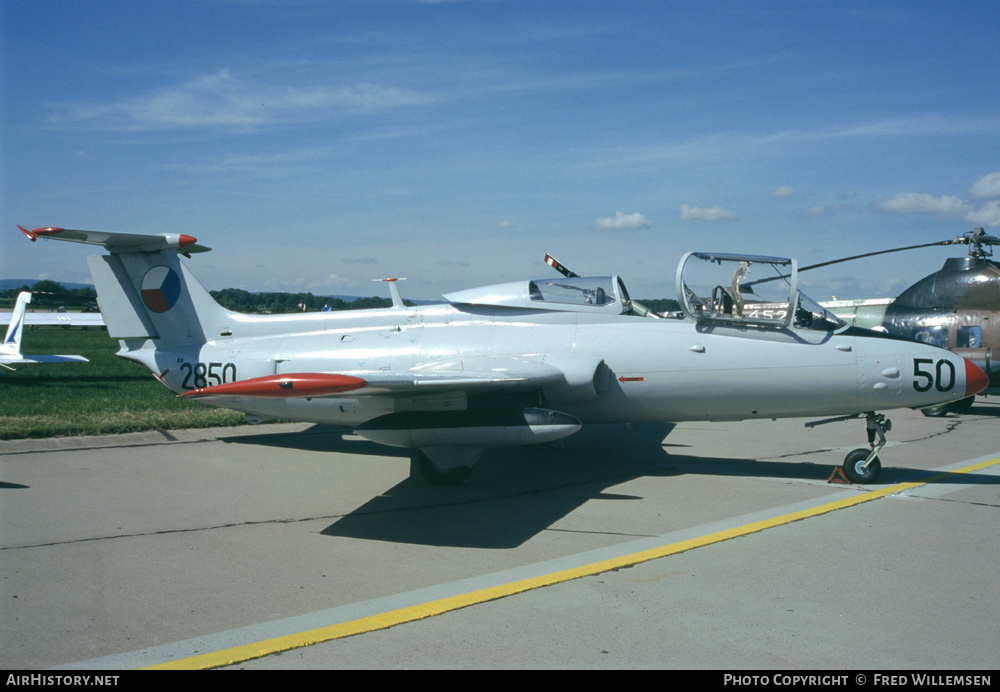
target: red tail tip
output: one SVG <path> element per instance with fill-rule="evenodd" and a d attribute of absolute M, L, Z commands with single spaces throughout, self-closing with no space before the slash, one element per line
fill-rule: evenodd
<path fill-rule="evenodd" d="M 185 234 L 181 234 L 179 238 L 179 247 L 185 247 L 191 245 L 197 242 L 197 238 Z"/>
<path fill-rule="evenodd" d="M 38 236 L 54 235 L 63 232 L 64 228 L 50 227 L 37 228 L 30 231 L 18 225 L 19 230 L 29 238 L 30 240 L 35 241 Z"/>

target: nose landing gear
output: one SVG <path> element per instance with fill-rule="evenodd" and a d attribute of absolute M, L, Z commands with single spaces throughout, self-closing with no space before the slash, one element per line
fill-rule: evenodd
<path fill-rule="evenodd" d="M 881 463 L 877 455 L 886 443 L 885 433 L 891 430 L 891 422 L 882 414 L 867 412 L 866 417 L 867 435 L 870 449 L 863 448 L 855 449 L 848 453 L 842 466 L 843 473 L 852 484 L 865 484 L 875 482 L 881 471 Z M 842 421 L 852 419 L 858 416 L 845 416 L 807 423 L 805 427 L 812 427 L 826 423 Z"/>
<path fill-rule="evenodd" d="M 866 414 L 867 420 L 867 431 L 870 450 L 862 448 L 851 451 L 846 457 L 843 465 L 844 473 L 851 482 L 857 484 L 871 483 L 876 480 L 881 470 L 881 464 L 877 454 L 886 443 L 885 433 L 891 430 L 891 422 L 882 414 L 870 412 Z M 877 434 L 878 440 L 874 440 Z"/>

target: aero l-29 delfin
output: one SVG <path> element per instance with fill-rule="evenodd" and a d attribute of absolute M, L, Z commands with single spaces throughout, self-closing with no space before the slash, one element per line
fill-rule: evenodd
<path fill-rule="evenodd" d="M 849 453 L 843 470 L 854 483 L 875 481 L 889 423 L 878 410 L 932 406 L 974 395 L 988 384 L 985 374 L 967 359 L 940 348 L 848 326 L 799 292 L 794 259 L 691 252 L 682 259 L 675 278 L 682 313 L 663 318 L 634 303 L 618 276 L 535 279 L 449 293 L 442 304 L 406 307 L 394 280 L 387 280 L 394 305 L 383 309 L 262 316 L 234 313 L 217 304 L 178 257 L 210 250 L 184 234 L 143 235 L 48 228 L 22 230 L 27 236 L 102 245 L 109 253 L 88 258 L 109 335 L 120 340 L 119 356 L 144 364 L 165 385 L 180 395 L 264 417 L 347 426 L 371 441 L 410 449 L 416 466 L 431 482 L 462 483 L 486 447 L 554 442 L 576 433 L 585 423 L 724 421 L 786 417 L 866 417 L 869 446 Z M 752 278 L 778 276 L 779 280 L 760 283 L 770 294 L 751 292 Z"/>

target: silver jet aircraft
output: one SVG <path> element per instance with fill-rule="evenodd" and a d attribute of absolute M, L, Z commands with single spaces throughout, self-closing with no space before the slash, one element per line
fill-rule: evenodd
<path fill-rule="evenodd" d="M 101 245 L 108 252 L 88 259 L 110 336 L 120 340 L 119 356 L 145 364 L 164 385 L 180 395 L 264 417 L 347 426 L 371 441 L 410 449 L 416 465 L 432 483 L 462 483 L 486 447 L 554 442 L 573 434 L 586 423 L 717 421 L 787 417 L 866 417 L 869 447 L 852 451 L 843 468 L 852 482 L 873 482 L 880 471 L 879 452 L 891 425 L 879 411 L 896 408 L 921 408 L 972 396 L 987 385 L 986 375 L 972 363 L 946 350 L 847 326 L 797 290 L 794 259 L 689 252 L 682 260 L 675 279 L 682 313 L 661 317 L 632 302 L 620 277 L 566 277 L 523 281 L 450 293 L 445 303 L 407 308 L 393 279 L 388 282 L 394 306 L 383 309 L 262 316 L 234 313 L 217 304 L 177 256 L 209 251 L 188 234 L 143 235 L 48 228 L 21 231 L 31 239 L 46 238 Z M 751 280 L 773 276 L 780 280 L 760 283 L 773 294 L 759 295 Z"/>

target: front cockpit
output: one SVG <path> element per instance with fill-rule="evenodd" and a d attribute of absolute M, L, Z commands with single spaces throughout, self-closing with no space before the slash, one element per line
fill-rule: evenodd
<path fill-rule="evenodd" d="M 798 328 L 833 332 L 846 324 L 797 289 L 797 262 L 792 259 L 761 256 L 693 252 L 685 255 L 679 265 L 677 275 L 678 300 L 684 313 L 699 322 L 705 322 L 769 328 Z"/>

